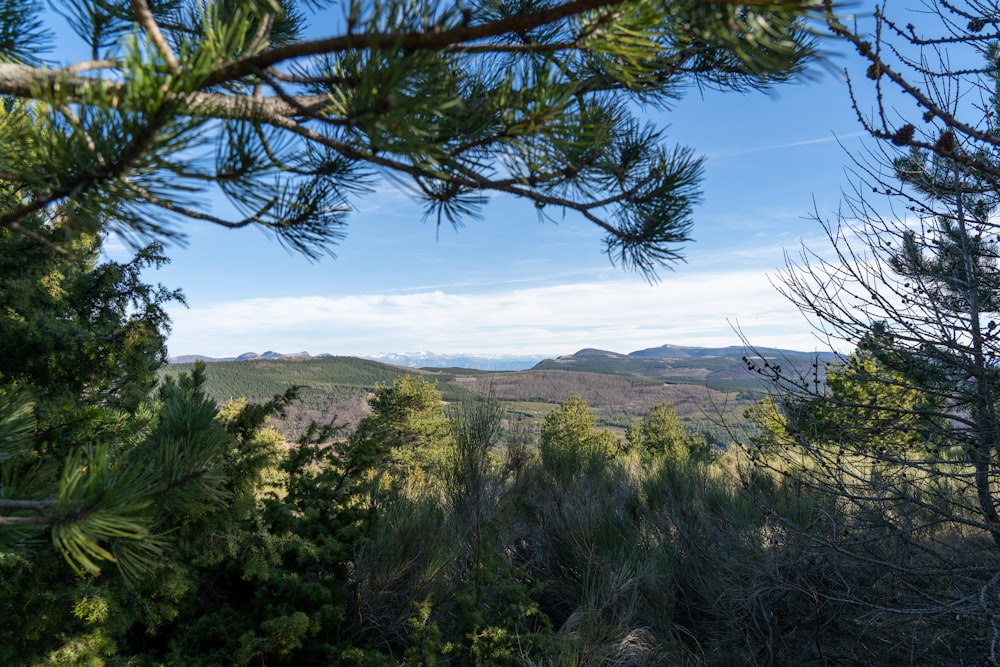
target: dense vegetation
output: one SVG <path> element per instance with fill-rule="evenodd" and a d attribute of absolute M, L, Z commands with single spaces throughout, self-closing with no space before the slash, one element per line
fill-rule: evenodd
<path fill-rule="evenodd" d="M 125 263 L 98 261 L 104 231 L 162 238 L 188 219 L 230 226 L 262 225 L 310 256 L 337 240 L 349 203 L 376 170 L 410 182 L 429 214 L 454 225 L 477 210 L 484 192 L 504 192 L 577 214 L 602 228 L 613 259 L 647 274 L 676 258 L 688 231 L 700 164 L 685 149 L 667 150 L 625 102 L 667 103 L 685 82 L 741 89 L 787 81 L 813 52 L 800 4 L 625 0 L 456 4 L 347 2 L 339 36 L 305 40 L 305 10 L 323 11 L 325 3 L 134 1 L 59 4 L 93 59 L 48 71 L 37 54 L 48 34 L 37 5 L 0 1 L 0 500 L 0 663 L 16 665 L 663 665 L 996 664 L 1000 658 L 1000 229 L 1000 133 L 996 132 L 1000 9 L 995 3 L 935 4 L 935 37 L 877 12 L 870 37 L 845 24 L 828 3 L 822 15 L 828 33 L 855 48 L 875 89 L 874 115 L 855 102 L 860 122 L 880 148 L 855 161 L 857 183 L 835 219 L 822 218 L 833 251 L 807 251 L 789 266 L 781 289 L 828 335 L 855 349 L 837 362 L 787 366 L 751 352 L 745 363 L 771 384 L 772 394 L 746 411 L 751 428 L 733 431 L 726 450 L 689 428 L 669 401 L 619 411 L 615 431 L 601 428 L 571 376 L 598 397 L 604 386 L 666 387 L 599 372 L 538 371 L 562 395 L 532 422 L 503 382 L 452 371 L 440 392 L 425 376 L 332 359 L 327 390 L 352 377 L 368 408 L 353 424 L 311 424 L 293 444 L 266 425 L 295 405 L 296 393 L 261 374 L 260 386 L 221 406 L 208 393 L 205 367 L 159 381 L 169 323 L 163 309 L 181 293 L 144 282 L 142 270 L 168 260 L 154 243 Z M 210 182 L 235 203 L 241 219 L 218 219 L 195 208 L 190 194 Z M 195 156 L 195 138 L 215 149 L 215 162 Z"/>
<path fill-rule="evenodd" d="M 551 412 L 534 431 L 506 415 L 491 388 L 446 410 L 433 386 L 417 375 L 404 375 L 373 392 L 370 414 L 349 434 L 314 431 L 291 448 L 264 430 L 246 406 L 229 406 L 218 417 L 233 440 L 227 471 L 235 481 L 227 505 L 181 528 L 185 539 L 147 576 L 121 587 L 113 578 L 83 579 L 53 599 L 53 573 L 10 563 L 5 568 L 9 606 L 45 599 L 68 612 L 57 617 L 14 617 L 1 631 L 8 658 L 65 665 L 100 656 L 110 664 L 334 664 L 762 664 L 884 663 L 886 656 L 907 655 L 922 663 L 976 664 L 989 622 L 975 614 L 929 626 L 923 616 L 870 618 L 879 601 L 860 607 L 829 599 L 848 580 L 889 601 L 907 592 L 886 587 L 882 572 L 816 544 L 825 518 L 851 511 L 803 489 L 801 478 L 782 459 L 774 432 L 749 459 L 738 447 L 722 453 L 685 428 L 667 403 L 658 407 L 621 437 L 600 429 L 581 398 L 573 397 Z M 969 571 L 997 563 L 993 548 L 976 535 L 947 535 Z M 878 542 L 884 559 L 901 546 L 888 533 Z M 821 522 L 807 536 L 792 521 Z"/>
<path fill-rule="evenodd" d="M 206 394 L 219 403 L 241 398 L 253 402 L 263 402 L 291 387 L 297 387 L 297 400 L 285 410 L 281 419 L 273 424 L 287 439 L 296 440 L 312 422 L 327 423 L 335 420 L 345 424 L 355 425 L 366 412 L 366 400 L 377 384 L 390 382 L 401 374 L 401 369 L 375 362 L 345 357 L 323 357 L 306 361 L 288 360 L 255 360 L 213 363 L 204 368 Z M 195 363 L 167 365 L 160 370 L 161 377 L 192 371 Z"/>

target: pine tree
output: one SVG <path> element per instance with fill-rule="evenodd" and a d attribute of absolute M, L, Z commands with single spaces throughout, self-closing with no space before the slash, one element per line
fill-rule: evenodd
<path fill-rule="evenodd" d="M 1000 135 L 996 133 L 997 85 L 995 26 L 1000 15 L 997 3 L 934 4 L 943 34 L 929 37 L 878 12 L 874 32 L 862 35 L 833 17 L 829 23 L 834 33 L 852 42 L 869 65 L 864 75 L 874 82 L 876 113 L 868 115 L 856 95 L 857 114 L 878 144 L 868 155 L 853 157 L 856 181 L 843 207 L 831 221 L 816 214 L 830 241 L 830 251 L 807 249 L 787 266 L 779 289 L 814 322 L 821 336 L 856 347 L 842 364 L 802 373 L 769 365 L 757 369 L 777 383 L 777 397 L 757 411 L 758 424 L 771 430 L 749 450 L 757 462 L 779 473 L 812 510 L 804 517 L 784 517 L 784 528 L 814 544 L 828 571 L 829 600 L 858 609 L 858 619 L 876 607 L 887 621 L 877 632 L 884 642 L 907 641 L 926 618 L 962 613 L 962 628 L 942 622 L 931 641 L 915 641 L 910 649 L 932 663 L 949 642 L 990 641 L 995 610 L 994 577 L 1000 558 L 1000 424 L 997 419 L 1000 285 L 1000 238 L 995 215 L 1000 204 Z M 907 105 L 890 110 L 891 88 L 897 87 Z M 914 100 L 922 111 L 920 120 L 907 118 Z M 980 104 L 966 105 L 969 95 L 980 95 Z"/>
<path fill-rule="evenodd" d="M 694 0 L 473 3 L 425 0 L 333 3 L 281 0 L 57 2 L 52 9 L 70 24 L 90 59 L 51 68 L 41 56 L 55 39 L 40 3 L 0 2 L 0 89 L 7 111 L 0 125 L 0 184 L 22 195 L 0 209 L 0 227 L 31 235 L 22 220 L 29 214 L 62 215 L 76 230 L 114 230 L 132 239 L 184 237 L 184 221 L 204 221 L 228 227 L 262 226 L 290 247 L 313 257 L 328 251 L 342 238 L 352 203 L 382 176 L 404 183 L 434 222 L 458 226 L 478 216 L 487 197 L 504 194 L 533 201 L 542 215 L 566 211 L 603 229 L 611 259 L 648 273 L 676 259 L 689 234 L 702 166 L 690 149 L 665 147 L 662 131 L 638 121 L 633 104 L 666 106 L 689 84 L 739 90 L 767 88 L 797 75 L 814 51 L 803 20 L 808 4 L 755 5 Z M 239 213 L 230 219 L 207 211 L 207 195 L 222 195 Z"/>

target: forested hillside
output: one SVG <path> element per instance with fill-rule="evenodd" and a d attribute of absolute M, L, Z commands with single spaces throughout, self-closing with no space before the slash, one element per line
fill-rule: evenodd
<path fill-rule="evenodd" d="M 724 348 L 703 348 L 665 345 L 660 347 L 624 354 L 587 348 L 574 354 L 543 361 L 535 366 L 534 370 L 567 370 L 630 376 L 646 381 L 683 384 L 696 383 L 723 391 L 745 391 L 759 393 L 762 389 L 758 376 L 748 372 L 750 363 L 768 363 L 785 367 L 791 373 L 809 374 L 817 361 L 821 366 L 838 361 L 839 356 L 829 351 L 810 352 L 743 346 Z"/>
<path fill-rule="evenodd" d="M 205 392 L 220 404 L 235 399 L 246 399 L 253 402 L 264 402 L 294 387 L 299 387 L 297 399 L 288 407 L 286 417 L 277 425 L 288 438 L 295 439 L 311 422 L 326 423 L 336 418 L 346 424 L 355 425 L 366 412 L 366 399 L 378 384 L 390 383 L 405 371 L 397 367 L 349 357 L 324 357 L 308 360 L 287 359 L 216 362 L 205 366 Z M 165 365 L 160 371 L 161 376 L 191 372 L 194 363 Z"/>
<path fill-rule="evenodd" d="M 205 392 L 221 404 L 240 397 L 253 401 L 265 401 L 293 386 L 300 387 L 297 400 L 287 407 L 285 417 L 273 425 L 293 441 L 313 421 L 325 422 L 334 419 L 351 428 L 367 413 L 366 400 L 377 386 L 387 384 L 403 373 L 416 373 L 434 383 L 446 402 L 456 402 L 491 386 L 506 408 L 535 422 L 572 395 L 579 395 L 592 407 L 600 425 L 623 430 L 661 402 L 671 402 L 687 427 L 710 433 L 719 444 L 730 441 L 729 431 L 743 423 L 742 411 L 764 396 L 766 385 L 748 370 L 741 354 L 734 350 L 725 356 L 700 359 L 695 363 L 678 360 L 639 360 L 623 355 L 597 361 L 586 352 L 539 364 L 530 371 L 487 372 L 464 369 L 411 369 L 347 357 L 326 357 L 214 362 L 205 366 Z M 171 364 L 160 370 L 161 375 L 190 372 L 193 364 Z M 804 360 L 808 355 L 786 351 L 785 355 L 799 355 Z"/>

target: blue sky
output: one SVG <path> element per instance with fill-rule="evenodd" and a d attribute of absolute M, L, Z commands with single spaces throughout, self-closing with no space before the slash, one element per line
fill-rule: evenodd
<path fill-rule="evenodd" d="M 601 251 L 601 233 L 590 224 L 570 214 L 556 223 L 539 221 L 532 205 L 497 197 L 484 209 L 484 220 L 471 220 L 459 232 L 422 222 L 422 210 L 389 181 L 378 184 L 376 192 L 356 199 L 347 238 L 337 249 L 338 257 L 313 263 L 282 248 L 272 237 L 258 230 L 227 230 L 199 224 L 187 224 L 188 246 L 167 248 L 173 263 L 147 278 L 185 291 L 190 308 L 173 307 L 169 353 L 226 356 L 265 350 L 356 355 L 427 350 L 442 353 L 567 354 L 587 346 L 623 352 L 667 344 L 713 346 L 739 344 L 736 326 L 756 345 L 809 350 L 826 349 L 805 320 L 771 285 L 787 251 L 795 254 L 803 241 L 813 247 L 823 247 L 822 229 L 807 218 L 815 206 L 825 215 L 835 212 L 848 158 L 840 144 L 855 150 L 862 140 L 844 83 L 829 72 L 849 62 L 831 42 L 828 67 L 815 67 L 815 80 L 787 84 L 766 95 L 692 91 L 669 112 L 644 115 L 666 129 L 667 140 L 690 146 L 705 157 L 704 203 L 695 210 L 694 242 L 686 245 L 686 260 L 651 284 L 612 265 Z"/>

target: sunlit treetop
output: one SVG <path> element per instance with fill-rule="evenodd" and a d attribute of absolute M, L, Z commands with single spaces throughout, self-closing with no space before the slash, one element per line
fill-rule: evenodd
<path fill-rule="evenodd" d="M 532 201 L 542 217 L 553 213 L 599 225 L 611 260 L 649 275 L 679 259 L 699 196 L 700 161 L 689 148 L 668 146 L 660 128 L 642 122 L 635 113 L 644 106 L 666 107 L 692 85 L 734 90 L 763 89 L 798 75 L 815 51 L 803 18 L 812 9 L 805 3 L 770 4 L 696 0 L 391 0 L 342 2 L 277 0 L 66 0 L 43 12 L 42 3 L 0 0 L 0 90 L 5 108 L 0 127 L 0 226 L 25 233 L 18 221 L 38 211 L 88 232 L 104 228 L 139 243 L 153 238 L 184 240 L 184 223 L 195 219 L 229 227 L 264 226 L 290 247 L 312 258 L 329 252 L 343 236 L 353 202 L 381 178 L 389 178 L 416 198 L 431 221 L 458 226 L 479 216 L 490 195 L 505 194 Z M 71 46 L 55 25 L 69 25 L 80 41 Z M 208 206 L 220 193 L 232 206 Z M 86 53 L 85 59 L 66 63 L 66 53 Z"/>

